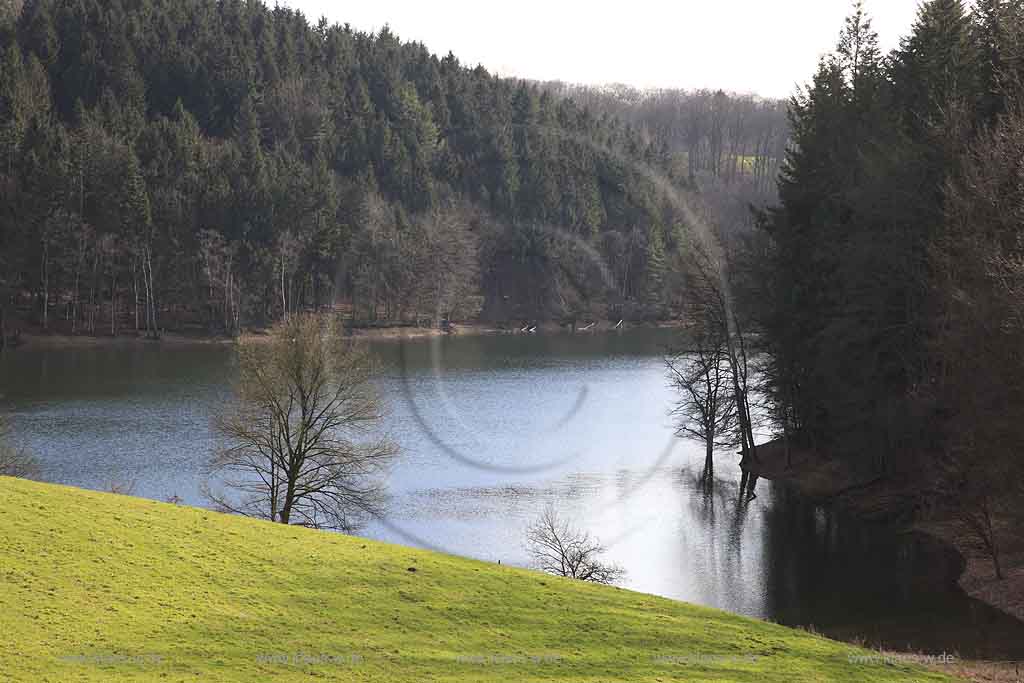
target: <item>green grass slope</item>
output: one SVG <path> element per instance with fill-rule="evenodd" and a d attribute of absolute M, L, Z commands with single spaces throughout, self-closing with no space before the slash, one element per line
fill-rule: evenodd
<path fill-rule="evenodd" d="M 288 527 L 138 499 L 0 478 L 0 681 L 389 681 L 591 681 L 944 681 L 938 674 L 911 667 L 851 663 L 850 657 L 868 653 L 799 631 L 651 596 L 345 536 Z"/>

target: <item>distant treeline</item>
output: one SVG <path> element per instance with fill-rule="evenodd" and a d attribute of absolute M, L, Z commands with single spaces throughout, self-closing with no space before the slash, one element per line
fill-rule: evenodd
<path fill-rule="evenodd" d="M 774 195 L 778 174 L 790 136 L 787 101 L 705 90 L 690 91 L 670 89 L 642 90 L 626 85 L 596 87 L 567 84 L 555 81 L 540 84 L 544 90 L 572 100 L 595 111 L 606 112 L 636 127 L 645 138 L 668 148 L 673 160 L 674 172 L 692 177 L 709 176 L 728 184 L 750 183 L 760 192 Z"/>
<path fill-rule="evenodd" d="M 822 61 L 811 84 L 791 103 L 795 139 L 780 184 L 781 206 L 764 215 L 752 261 L 758 268 L 747 306 L 767 351 L 766 381 L 778 422 L 793 439 L 822 452 L 838 455 L 867 472 L 907 475 L 928 503 L 953 501 L 988 546 L 999 518 L 1024 510 L 1024 259 L 1024 6 L 1018 1 L 978 0 L 969 12 L 960 0 L 932 0 L 923 5 L 911 33 L 891 55 L 882 55 L 867 17 L 860 8 L 847 22 L 835 54 Z"/>

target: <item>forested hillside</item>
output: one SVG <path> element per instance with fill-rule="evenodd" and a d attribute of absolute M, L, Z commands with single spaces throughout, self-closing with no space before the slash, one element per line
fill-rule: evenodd
<path fill-rule="evenodd" d="M 383 31 L 372 36 L 251 0 L 6 0 L 0 7 L 0 286 L 2 307 L 46 329 L 93 334 L 194 327 L 229 333 L 278 319 L 289 311 L 337 306 L 360 321 L 487 317 L 494 320 L 618 317 L 655 318 L 671 314 L 685 225 L 650 173 L 682 185 L 689 180 L 664 137 L 643 134 L 638 127 L 522 82 L 503 80 Z"/>
<path fill-rule="evenodd" d="M 1024 5 L 1015 1 L 981 0 L 969 11 L 961 0 L 932 0 L 923 5 L 911 33 L 889 57 L 882 54 L 867 16 L 860 8 L 848 21 L 835 54 L 822 62 L 811 84 L 793 103 L 794 143 L 780 183 L 781 206 L 764 217 L 756 295 L 747 303 L 767 349 L 767 384 L 779 422 L 789 435 L 820 452 L 838 456 L 865 472 L 906 475 L 927 505 L 953 502 L 993 555 L 998 551 L 993 520 L 1024 511 L 1020 449 L 1024 441 L 1024 113 Z"/>

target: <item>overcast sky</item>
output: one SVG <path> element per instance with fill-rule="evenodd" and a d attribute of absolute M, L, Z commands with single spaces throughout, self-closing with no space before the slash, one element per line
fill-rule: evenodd
<path fill-rule="evenodd" d="M 376 31 L 386 23 L 404 40 L 420 41 L 440 56 L 452 51 L 463 63 L 480 64 L 500 75 L 584 83 L 625 83 L 642 87 L 717 88 L 780 97 L 791 95 L 796 83 L 808 81 L 820 56 L 832 49 L 853 0 L 560 0 L 521 0 L 499 3 L 492 0 L 281 0 L 281 4 L 303 11 L 311 21 L 325 15 L 332 23 L 348 23 L 359 30 Z M 866 0 L 884 49 L 895 47 L 913 22 L 919 0 Z"/>

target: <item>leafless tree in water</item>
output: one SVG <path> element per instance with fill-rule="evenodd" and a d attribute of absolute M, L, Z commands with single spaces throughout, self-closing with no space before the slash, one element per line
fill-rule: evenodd
<path fill-rule="evenodd" d="M 686 350 L 666 357 L 670 381 L 680 395 L 672 414 L 678 420 L 677 435 L 697 440 L 705 444 L 705 462 L 701 477 L 701 486 L 710 486 L 714 480 L 714 454 L 717 449 L 735 447 L 737 418 L 736 402 L 731 383 L 728 351 L 723 339 L 718 336 L 699 333 Z"/>

